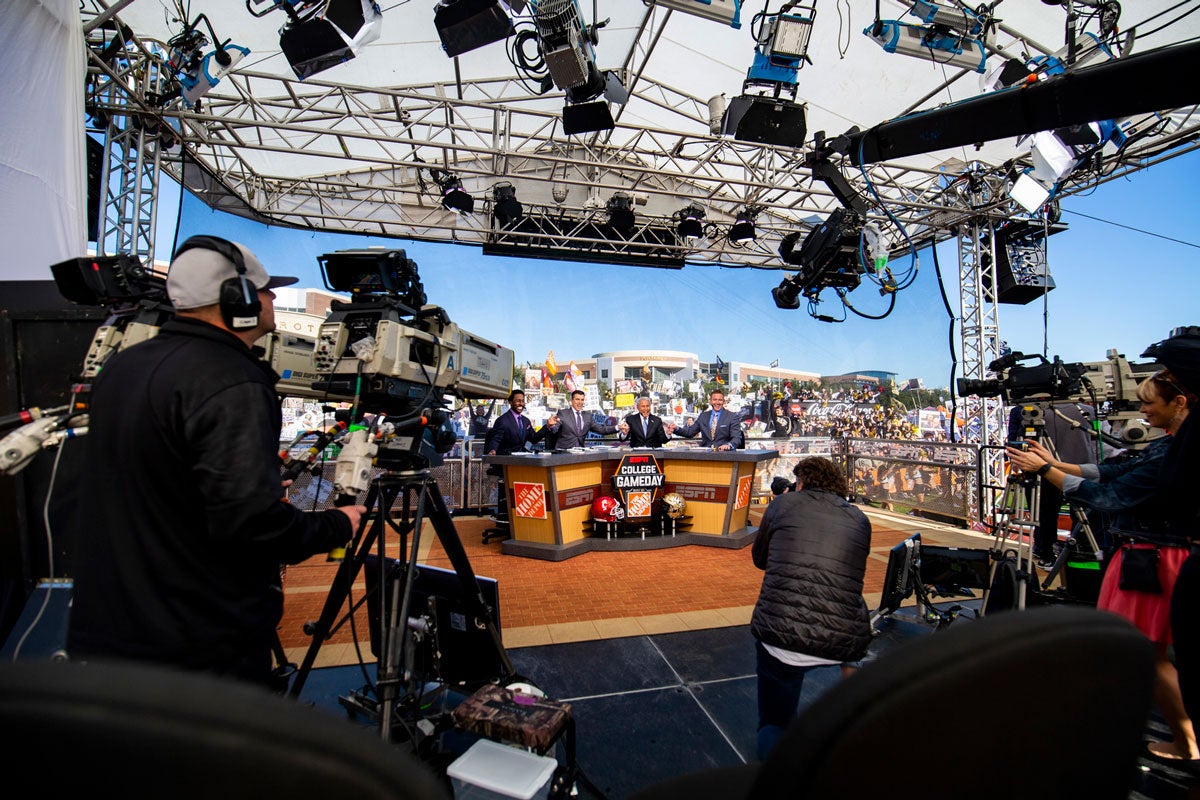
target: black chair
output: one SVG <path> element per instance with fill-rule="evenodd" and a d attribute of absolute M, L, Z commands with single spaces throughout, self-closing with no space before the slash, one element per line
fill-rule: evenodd
<path fill-rule="evenodd" d="M 0 664 L 0 728 L 9 732 L 4 748 L 10 786 L 24 786 L 52 796 L 87 797 L 99 791 L 121 797 L 218 798 L 222 800 L 248 800 L 346 797 L 398 800 L 446 800 L 451 792 L 429 768 L 401 749 L 383 742 L 376 734 L 326 711 L 305 707 L 260 688 L 202 675 L 137 664 L 24 661 Z"/>
<path fill-rule="evenodd" d="M 766 762 L 706 771 L 662 782 L 634 794 L 630 800 L 673 798 L 890 798 L 961 798 L 1081 797 L 1125 800 L 1130 792 L 1151 701 L 1155 654 L 1149 641 L 1126 621 L 1091 608 L 1041 608 L 965 622 L 900 646 L 827 691 L 794 721 Z M 1029 693 L 1033 686 L 1042 687 L 1036 708 Z"/>

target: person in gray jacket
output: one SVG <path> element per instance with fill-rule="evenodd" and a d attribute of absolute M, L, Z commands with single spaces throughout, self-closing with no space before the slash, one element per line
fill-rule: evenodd
<path fill-rule="evenodd" d="M 862 595 L 866 565 L 870 550 L 871 524 L 862 512 L 847 501 L 848 486 L 841 468 L 828 458 L 816 457 L 801 460 L 795 468 L 795 489 L 774 499 L 765 511 L 752 550 L 753 563 L 766 573 L 752 617 L 750 630 L 756 641 L 758 705 L 758 757 L 765 760 L 796 714 L 805 675 L 813 668 L 840 665 L 844 676 L 854 671 L 850 664 L 865 657 L 871 636 L 868 611 Z"/>

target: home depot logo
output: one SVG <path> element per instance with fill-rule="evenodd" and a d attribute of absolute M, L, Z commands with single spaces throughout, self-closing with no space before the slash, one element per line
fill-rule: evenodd
<path fill-rule="evenodd" d="M 518 517 L 537 519 L 546 519 L 545 486 L 540 483 L 532 483 L 514 482 L 513 486 L 514 500 L 514 512 Z"/>

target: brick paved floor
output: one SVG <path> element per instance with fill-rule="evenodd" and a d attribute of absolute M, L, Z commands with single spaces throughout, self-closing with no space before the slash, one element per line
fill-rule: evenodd
<path fill-rule="evenodd" d="M 454 522 L 476 574 L 498 580 L 502 628 L 507 647 L 675 630 L 745 624 L 758 594 L 762 573 L 752 565 L 749 547 L 733 550 L 696 546 L 637 552 L 589 552 L 558 563 L 501 554 L 501 542 L 481 543 L 482 530 L 488 525 L 486 518 L 460 517 Z M 285 578 L 285 614 L 280 629 L 281 641 L 292 658 L 309 646 L 310 637 L 303 632 L 303 623 L 319 617 L 337 568 L 322 556 L 288 568 Z M 873 514 L 872 558 L 868 561 L 864 592 L 871 608 L 878 601 L 890 548 L 918 528 L 927 542 L 982 547 L 987 543 L 964 541 L 970 534 L 906 518 L 881 519 Z M 422 537 L 421 563 L 449 568 L 449 561 L 431 530 Z M 347 623 L 322 646 L 347 645 L 356 637 Z M 354 616 L 359 641 L 365 641 L 366 607 Z M 399 537 L 389 532 L 386 544 L 388 557 L 398 556 Z M 343 650 L 321 661 L 343 662 L 353 657 Z M 365 586 L 360 574 L 352 597 L 361 598 Z"/>

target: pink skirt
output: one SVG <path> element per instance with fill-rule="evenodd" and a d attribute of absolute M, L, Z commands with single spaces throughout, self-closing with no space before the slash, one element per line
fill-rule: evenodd
<path fill-rule="evenodd" d="M 1111 562 L 1106 568 L 1096 608 L 1114 613 L 1127 619 L 1155 643 L 1171 644 L 1172 640 L 1170 621 L 1170 600 L 1174 585 L 1182 564 L 1189 554 L 1188 548 L 1182 547 L 1159 547 L 1158 575 L 1162 593 L 1152 593 L 1119 589 L 1119 579 L 1124 552 L 1123 548 L 1117 550 Z M 1133 549 L 1150 549 L 1154 545 L 1144 544 L 1134 544 Z"/>

